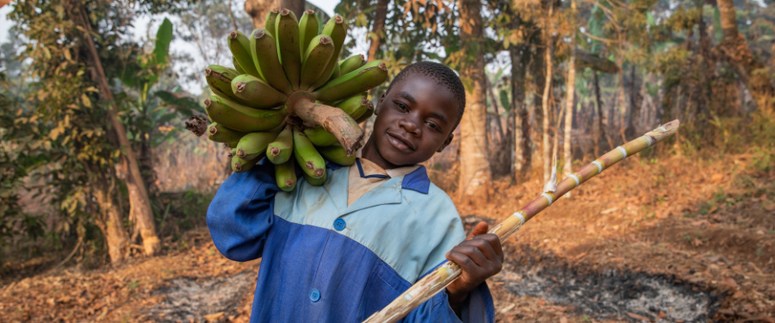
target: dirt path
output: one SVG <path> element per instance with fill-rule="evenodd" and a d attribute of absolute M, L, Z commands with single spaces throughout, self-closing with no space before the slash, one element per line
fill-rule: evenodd
<path fill-rule="evenodd" d="M 691 159 L 675 158 L 655 163 L 634 157 L 574 191 L 572 199 L 562 199 L 543 214 L 532 220 L 504 245 L 508 260 L 503 271 L 489 282 L 495 297 L 498 322 L 775 322 L 775 187 L 775 173 L 751 170 L 751 156 L 731 156 L 701 164 Z M 225 259 L 215 250 L 205 228 L 188 233 L 167 255 L 150 259 L 139 259 L 118 268 L 87 271 L 68 268 L 11 282 L 0 287 L 0 312 L 4 313 L 3 322 L 191 322 L 218 321 L 247 322 L 259 261 L 241 264 Z M 493 190 L 489 203 L 458 205 L 465 223 L 472 224 L 482 219 L 493 223 L 540 194 L 541 183 L 533 182 L 515 187 L 499 184 Z"/>

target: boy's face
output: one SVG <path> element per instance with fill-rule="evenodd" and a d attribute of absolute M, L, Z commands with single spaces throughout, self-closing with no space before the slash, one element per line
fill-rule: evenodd
<path fill-rule="evenodd" d="M 374 133 L 371 139 L 380 156 L 387 162 L 395 166 L 418 164 L 431 158 L 435 152 L 439 152 L 451 142 L 453 136 L 451 133 L 458 121 L 457 108 L 458 103 L 451 92 L 445 87 L 436 83 L 432 78 L 417 74 L 413 74 L 393 85 L 389 92 L 382 95 L 375 112 L 377 116 L 374 125 Z"/>

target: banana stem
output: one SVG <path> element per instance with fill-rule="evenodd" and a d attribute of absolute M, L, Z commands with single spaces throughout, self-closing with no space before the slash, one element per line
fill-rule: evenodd
<path fill-rule="evenodd" d="M 618 162 L 672 136 L 678 129 L 680 123 L 677 119 L 647 133 L 643 136 L 614 149 L 593 162 L 581 168 L 578 172 L 568 176 L 558 184 L 556 191 L 552 192 L 545 192 L 517 212 L 509 216 L 501 223 L 491 229 L 489 233 L 496 233 L 502 242 L 514 233 L 527 221 L 549 206 L 563 195 Z M 383 309 L 370 317 L 363 323 L 387 322 L 391 323 L 399 321 L 415 308 L 435 295 L 459 277 L 462 272 L 459 266 L 452 262 L 444 261 L 438 268 L 420 280 Z"/>
<path fill-rule="evenodd" d="M 316 124 L 322 126 L 325 130 L 334 135 L 345 150 L 348 156 L 352 156 L 357 149 L 361 147 L 363 137 L 364 133 L 352 117 L 348 115 L 341 109 L 322 104 L 315 103 L 315 99 L 312 93 L 305 91 L 296 91 L 289 96 L 286 104 L 288 114 L 299 116 L 304 122 Z"/>

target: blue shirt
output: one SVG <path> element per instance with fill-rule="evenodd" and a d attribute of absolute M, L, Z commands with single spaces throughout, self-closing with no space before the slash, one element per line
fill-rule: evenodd
<path fill-rule="evenodd" d="M 327 166 L 327 180 L 323 186 L 314 186 L 301 179 L 291 192 L 281 192 L 275 183 L 273 165 L 264 160 L 248 172 L 231 175 L 220 187 L 207 212 L 207 222 L 215 245 L 224 256 L 235 261 L 247 261 L 262 258 L 258 276 L 250 322 L 360 322 L 387 305 L 415 282 L 443 262 L 447 252 L 464 239 L 463 227 L 453 203 L 445 193 L 430 182 L 423 166 L 407 175 L 392 177 L 347 206 L 348 167 Z M 402 322 L 462 322 L 449 306 L 446 292 L 441 292 L 410 313 Z M 484 282 L 470 293 L 463 306 L 461 316 L 463 322 L 493 322 L 494 308 L 488 287 Z"/>

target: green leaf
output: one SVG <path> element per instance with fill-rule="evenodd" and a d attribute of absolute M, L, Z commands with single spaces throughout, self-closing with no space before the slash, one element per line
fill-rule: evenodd
<path fill-rule="evenodd" d="M 508 96 L 508 92 L 504 89 L 502 89 L 499 94 L 499 99 L 502 106 L 506 111 L 510 111 L 511 107 Z"/>
<path fill-rule="evenodd" d="M 720 14 L 719 10 L 717 6 L 714 6 L 713 23 L 713 27 L 715 35 L 716 41 L 716 42 L 720 42 L 723 36 L 720 18 Z"/>
<path fill-rule="evenodd" d="M 162 101 L 171 106 L 174 106 L 178 113 L 184 116 L 191 116 L 195 114 L 195 111 L 201 111 L 201 106 L 193 99 L 188 97 L 178 96 L 168 91 L 158 91 L 153 94 L 162 100 Z"/>
<path fill-rule="evenodd" d="M 650 11 L 648 11 L 646 12 L 647 22 L 652 27 L 656 25 L 655 19 Z"/>
<path fill-rule="evenodd" d="M 166 17 L 162 23 L 157 32 L 156 38 L 156 42 L 154 52 L 156 60 L 156 65 L 166 65 L 169 52 L 169 48 L 171 41 L 173 37 L 173 28 L 171 23 Z"/>

